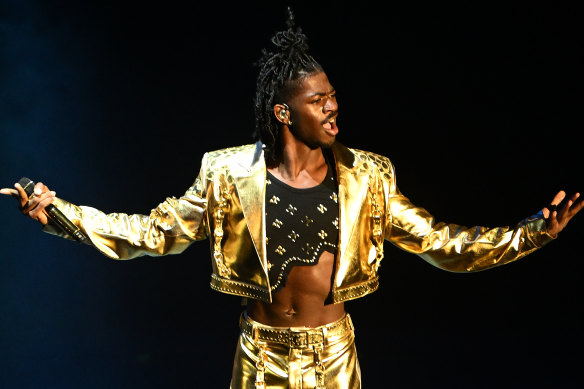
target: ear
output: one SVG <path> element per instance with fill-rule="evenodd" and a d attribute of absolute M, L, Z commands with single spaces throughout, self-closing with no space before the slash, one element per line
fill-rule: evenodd
<path fill-rule="evenodd" d="M 278 104 L 274 105 L 273 110 L 275 116 L 277 120 L 283 124 L 287 125 L 291 124 L 290 121 L 290 111 L 286 104 Z"/>

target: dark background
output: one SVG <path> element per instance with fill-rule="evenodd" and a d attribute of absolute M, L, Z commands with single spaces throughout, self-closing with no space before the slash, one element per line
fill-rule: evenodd
<path fill-rule="evenodd" d="M 437 219 L 467 225 L 512 225 L 546 205 L 558 190 L 584 190 L 582 179 L 582 33 L 580 12 L 568 7 L 494 7 L 490 4 L 422 6 L 343 5 L 321 2 L 294 6 L 297 20 L 308 36 L 313 54 L 323 65 L 338 92 L 340 143 L 389 156 L 396 166 L 399 187 L 413 202 L 430 210 Z M 279 3 L 185 5 L 177 2 L 135 3 L 9 0 L 0 5 L 0 186 L 12 186 L 22 175 L 47 184 L 62 198 L 109 212 L 147 213 L 167 196 L 180 196 L 194 180 L 204 151 L 250 142 L 253 125 L 252 103 L 256 71 L 252 65 L 272 34 L 284 26 L 285 6 Z M 118 261 L 105 258 L 94 249 L 41 233 L 39 225 L 20 216 L 12 199 L 3 197 L 0 206 L 0 388 L 227 388 L 238 333 L 239 299 L 212 291 L 208 285 L 211 271 L 208 241 L 196 243 L 179 256 Z M 453 274 L 435 268 L 387 243 L 379 292 L 346 304 L 356 324 L 358 349 L 365 388 L 569 388 L 582 386 L 583 266 L 579 244 L 584 226 L 581 215 L 552 244 L 516 263 L 476 274 Z"/>

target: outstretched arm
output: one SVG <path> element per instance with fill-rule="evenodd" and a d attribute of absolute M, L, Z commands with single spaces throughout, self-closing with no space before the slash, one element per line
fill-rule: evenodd
<path fill-rule="evenodd" d="M 151 211 L 149 215 L 114 213 L 107 214 L 91 207 L 75 205 L 58 198 L 42 183 L 37 184 L 32 195 L 28 197 L 21 186 L 16 184 L 14 189 L 3 188 L 0 193 L 12 196 L 18 200 L 21 212 L 42 223 L 45 231 L 70 239 L 70 236 L 54 226 L 46 212 L 46 207 L 52 203 L 75 225 L 89 238 L 87 242 L 91 244 L 104 254 L 114 259 L 128 259 L 144 255 L 163 255 L 180 253 L 194 241 L 205 237 L 205 223 L 204 218 L 206 202 L 197 189 L 201 187 L 198 181 L 180 198 L 168 198 Z"/>
<path fill-rule="evenodd" d="M 584 206 L 577 193 L 569 197 L 562 191 L 557 194 L 549 205 L 538 213 L 518 223 L 514 228 L 509 226 L 490 228 L 477 226 L 469 227 L 438 222 L 425 210 L 414 205 L 394 187 L 389 196 L 387 215 L 391 215 L 387 219 L 389 223 L 386 229 L 386 238 L 399 247 L 417 254 L 430 263 L 440 268 L 456 272 L 478 271 L 514 261 L 534 251 L 553 239 Z"/>
<path fill-rule="evenodd" d="M 568 223 L 584 206 L 584 202 L 581 198 L 578 202 L 577 200 L 581 194 L 576 193 L 567 199 L 565 191 L 559 191 L 550 204 L 542 209 L 542 212 L 547 224 L 547 232 L 554 237 L 565 228 Z"/>
<path fill-rule="evenodd" d="M 30 198 L 19 184 L 15 184 L 15 189 L 9 188 L 0 189 L 0 193 L 14 197 L 18 201 L 21 212 L 44 225 L 44 231 L 72 239 L 68 235 L 53 227 L 45 208 L 52 203 L 75 225 L 88 237 L 92 245 L 109 257 L 119 259 L 128 259 L 143 255 L 160 255 L 181 253 L 192 241 L 206 238 L 206 199 L 204 195 L 204 167 L 190 189 L 180 198 L 169 197 L 147 215 L 116 213 L 106 214 L 94 208 L 75 205 L 56 197 L 55 193 L 42 183 L 36 184 Z"/>

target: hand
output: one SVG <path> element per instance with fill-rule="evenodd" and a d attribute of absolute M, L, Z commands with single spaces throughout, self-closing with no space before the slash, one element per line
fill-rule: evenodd
<path fill-rule="evenodd" d="M 1 194 L 9 195 L 16 199 L 19 203 L 19 208 L 23 214 L 27 215 L 45 225 L 47 224 L 49 220 L 45 210 L 46 207 L 54 201 L 56 194 L 54 191 L 50 191 L 48 187 L 40 182 L 35 185 L 33 193 L 29 198 L 25 191 L 19 183 L 17 183 L 13 186 L 17 189 L 5 188 L 0 189 Z"/>
<path fill-rule="evenodd" d="M 550 204 L 542 209 L 543 215 L 546 220 L 547 226 L 547 232 L 554 237 L 563 230 L 572 217 L 574 217 L 584 206 L 584 201 L 581 200 L 576 202 L 580 195 L 579 193 L 575 193 L 567 200 L 565 191 L 559 191 Z"/>

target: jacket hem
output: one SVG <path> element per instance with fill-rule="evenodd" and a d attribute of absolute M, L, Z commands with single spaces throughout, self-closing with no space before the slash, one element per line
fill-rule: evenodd
<path fill-rule="evenodd" d="M 269 303 L 271 302 L 271 297 L 269 291 L 265 288 L 248 284 L 243 282 L 230 280 L 222 278 L 212 273 L 210 287 L 214 290 L 224 293 L 255 299 Z"/>
<path fill-rule="evenodd" d="M 377 276 L 362 283 L 346 288 L 342 289 L 338 289 L 333 292 L 333 299 L 335 303 L 338 303 L 359 298 L 366 295 L 371 293 L 377 290 L 379 286 L 379 280 L 378 276 Z"/>

